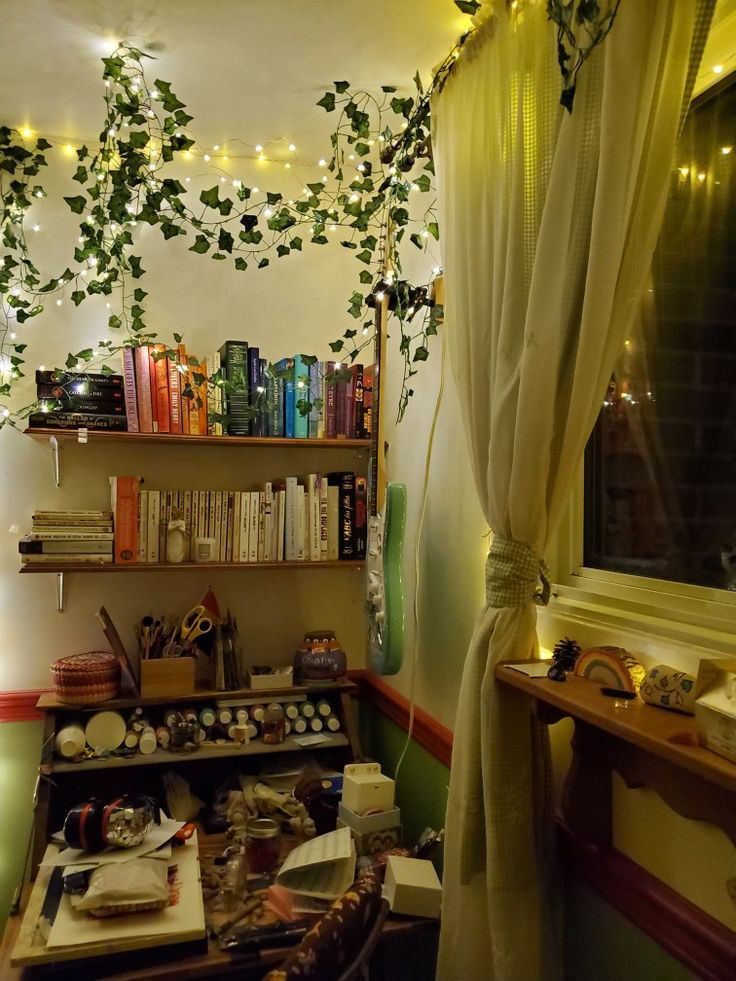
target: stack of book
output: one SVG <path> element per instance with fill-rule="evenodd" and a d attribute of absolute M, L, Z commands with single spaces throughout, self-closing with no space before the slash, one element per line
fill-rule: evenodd
<path fill-rule="evenodd" d="M 95 373 L 83 374 L 60 371 L 36 370 L 36 392 L 40 411 L 30 414 L 29 425 L 38 428 L 64 428 L 126 431 L 127 425 L 122 375 Z"/>
<path fill-rule="evenodd" d="M 19 550 L 23 563 L 38 564 L 90 563 L 97 564 L 113 562 L 113 517 L 111 511 L 77 510 L 36 510 L 32 517 L 32 532 L 19 541 Z"/>

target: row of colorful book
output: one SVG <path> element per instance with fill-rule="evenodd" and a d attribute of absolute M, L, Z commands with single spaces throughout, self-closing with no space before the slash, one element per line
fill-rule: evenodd
<path fill-rule="evenodd" d="M 365 560 L 367 532 L 367 478 L 345 470 L 324 475 L 313 473 L 302 479 L 292 475 L 265 483 L 256 490 L 162 490 L 143 487 L 138 477 L 123 476 L 110 478 L 114 519 L 114 561 L 120 563 L 161 563 L 173 561 L 210 561 L 224 563 L 268 563 L 286 561 L 310 561 Z M 182 539 L 172 547 L 172 536 L 181 535 Z"/>
<path fill-rule="evenodd" d="M 36 510 L 32 516 L 32 531 L 19 540 L 19 552 L 23 563 L 34 564 L 61 564 L 75 562 L 107 563 L 113 561 L 113 515 L 111 511 L 67 510 Z"/>

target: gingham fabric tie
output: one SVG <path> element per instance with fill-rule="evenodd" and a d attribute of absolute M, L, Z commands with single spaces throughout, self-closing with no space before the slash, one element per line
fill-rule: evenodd
<path fill-rule="evenodd" d="M 492 534 L 492 540 L 485 567 L 486 589 L 486 601 L 488 606 L 498 608 L 521 606 L 531 601 L 541 605 L 547 605 L 550 597 L 550 588 L 549 575 L 545 562 L 537 557 L 532 549 L 524 543 Z"/>

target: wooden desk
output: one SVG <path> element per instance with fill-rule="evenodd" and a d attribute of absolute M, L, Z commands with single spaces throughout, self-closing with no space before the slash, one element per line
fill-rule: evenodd
<path fill-rule="evenodd" d="M 564 787 L 562 805 L 566 822 L 578 838 L 591 844 L 606 846 L 612 842 L 612 803 L 611 772 L 616 771 L 630 788 L 647 786 L 654 790 L 668 806 L 686 818 L 706 821 L 720 827 L 736 845 L 736 765 L 700 745 L 693 717 L 646 704 L 639 699 L 624 701 L 601 695 L 599 683 L 571 675 L 562 683 L 543 678 L 531 678 L 502 663 L 495 670 L 497 680 L 533 697 L 537 714 L 543 722 L 553 723 L 566 716 L 573 718 L 576 727 L 572 741 L 573 759 Z"/>

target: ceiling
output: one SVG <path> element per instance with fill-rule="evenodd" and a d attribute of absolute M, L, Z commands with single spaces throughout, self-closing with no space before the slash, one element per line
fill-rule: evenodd
<path fill-rule="evenodd" d="M 149 77 L 167 80 L 195 118 L 189 132 L 201 147 L 227 144 L 230 155 L 252 155 L 255 144 L 262 144 L 270 157 L 286 156 L 289 142 L 297 145 L 297 156 L 306 161 L 329 155 L 328 140 L 334 118 L 314 105 L 333 80 L 347 79 L 357 87 L 378 90 L 382 84 L 409 85 L 417 68 L 425 78 L 471 21 L 449 0 L 125 0 L 0 0 L 0 18 L 3 53 L 0 65 L 3 122 L 19 128 L 26 125 L 39 134 L 76 143 L 95 138 L 104 117 L 100 57 L 111 52 L 117 40 L 126 40 L 154 55 Z"/>

